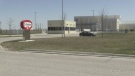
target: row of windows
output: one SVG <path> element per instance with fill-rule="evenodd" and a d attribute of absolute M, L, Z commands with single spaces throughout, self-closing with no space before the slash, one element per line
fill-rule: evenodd
<path fill-rule="evenodd" d="M 64 27 L 48 27 L 48 31 L 60 31 L 64 29 Z M 65 27 L 65 30 L 69 30 L 73 31 L 77 29 L 74 27 Z"/>

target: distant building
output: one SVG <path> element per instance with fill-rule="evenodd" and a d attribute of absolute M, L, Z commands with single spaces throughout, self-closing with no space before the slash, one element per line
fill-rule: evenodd
<path fill-rule="evenodd" d="M 135 30 L 135 21 L 130 22 L 132 21 L 127 21 L 129 22 L 125 22 L 121 24 L 120 24 L 119 28 L 120 26 L 120 30 L 125 30 L 126 29 L 131 30 Z"/>
<path fill-rule="evenodd" d="M 102 31 L 101 18 L 101 16 L 75 16 L 74 19 L 75 22 L 76 20 L 76 29 L 80 30 L 81 31 L 84 29 L 90 29 L 92 31 Z M 121 22 L 121 18 L 120 15 L 108 15 L 104 18 L 104 22 L 103 29 L 105 31 L 110 31 L 108 30 L 115 31 L 119 31 L 119 26 Z"/>
<path fill-rule="evenodd" d="M 48 34 L 62 34 L 64 32 L 66 34 L 71 34 L 76 32 L 76 22 L 75 21 L 71 21 L 63 20 L 65 21 L 59 20 L 48 20 Z M 65 31 L 63 31 L 64 29 L 65 27 Z M 63 24 L 64 22 L 64 26 Z"/>

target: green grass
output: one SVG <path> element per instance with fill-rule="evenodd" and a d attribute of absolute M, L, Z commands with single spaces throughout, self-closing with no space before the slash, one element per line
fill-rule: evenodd
<path fill-rule="evenodd" d="M 95 37 L 74 37 L 58 38 L 49 38 L 41 39 L 37 39 L 33 42 L 29 42 L 23 43 L 25 42 L 11 41 L 2 43 L 2 47 L 3 46 L 7 48 L 10 48 L 12 50 L 17 50 L 32 49 L 36 49 L 53 50 L 59 50 L 70 51 L 74 51 L 91 52 L 107 53 L 122 54 L 130 54 L 135 55 L 135 33 L 130 33 L 126 34 L 122 33 L 124 34 L 116 33 L 118 34 L 104 34 L 104 35 L 103 39 L 100 34 Z"/>

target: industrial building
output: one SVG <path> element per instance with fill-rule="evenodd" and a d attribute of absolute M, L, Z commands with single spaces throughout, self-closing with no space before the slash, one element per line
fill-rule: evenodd
<path fill-rule="evenodd" d="M 135 21 L 129 22 L 122 22 L 121 20 L 121 16 L 119 15 L 108 15 L 104 17 L 103 20 L 103 26 L 101 22 L 102 20 L 101 16 L 76 16 L 74 17 L 74 21 L 60 20 L 48 20 L 48 34 L 63 34 L 61 33 L 69 34 L 76 33 L 76 31 L 79 31 L 80 32 L 85 30 L 90 31 L 95 31 L 99 32 L 103 30 L 104 31 L 109 32 L 107 33 L 111 32 L 124 31 L 125 29 L 132 30 L 130 29 L 134 30 L 133 29 L 135 30 Z"/>
<path fill-rule="evenodd" d="M 76 22 L 74 21 L 60 20 L 48 20 L 48 34 L 60 34 L 64 33 L 67 34 L 71 34 L 76 32 Z"/>
<path fill-rule="evenodd" d="M 125 30 L 126 29 L 131 30 L 135 30 L 135 21 L 125 21 L 127 22 L 122 22 L 119 27 L 120 27 L 120 30 Z"/>
<path fill-rule="evenodd" d="M 101 16 L 75 16 L 74 19 L 76 22 L 76 29 L 82 31 L 84 29 L 90 29 L 92 31 L 102 31 L 101 18 Z M 120 27 L 119 26 L 121 23 L 121 19 L 120 15 L 108 15 L 104 17 L 103 20 L 104 21 L 103 24 L 103 30 L 106 31 L 110 31 L 108 30 L 115 31 L 119 31 Z"/>

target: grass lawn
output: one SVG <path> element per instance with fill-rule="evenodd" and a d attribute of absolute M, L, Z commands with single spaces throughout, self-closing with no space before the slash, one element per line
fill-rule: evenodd
<path fill-rule="evenodd" d="M 130 54 L 135 55 L 135 33 L 129 33 L 125 34 L 119 33 L 115 33 L 117 34 L 104 34 L 104 36 L 102 39 L 101 34 L 99 34 L 95 37 L 74 37 L 58 38 L 49 38 L 41 39 L 37 39 L 33 42 L 28 42 L 24 43 L 26 42 L 11 41 L 2 43 L 2 46 L 7 47 L 5 48 L 10 48 L 12 50 L 17 50 L 32 49 L 36 49 L 53 50 L 59 50 L 70 51 L 74 51 L 91 52 L 107 53 L 124 54 Z"/>

